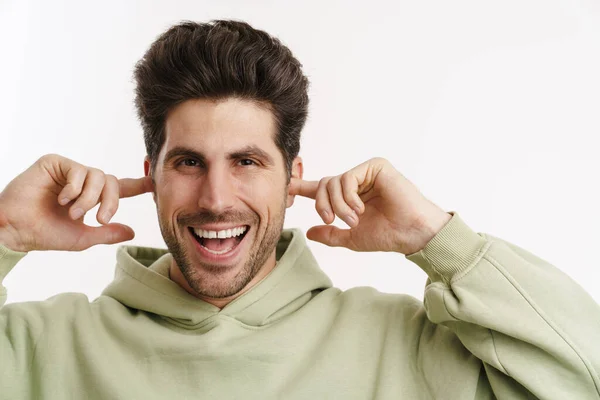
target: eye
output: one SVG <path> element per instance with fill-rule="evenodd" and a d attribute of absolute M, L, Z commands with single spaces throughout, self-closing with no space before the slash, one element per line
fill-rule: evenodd
<path fill-rule="evenodd" d="M 179 164 L 185 166 L 190 167 L 194 167 L 199 165 L 198 161 L 194 159 L 190 158 L 186 158 L 179 161 Z"/>
<path fill-rule="evenodd" d="M 247 166 L 256 165 L 256 161 L 255 163 L 254 160 L 248 159 L 242 159 L 238 162 L 243 166 Z"/>

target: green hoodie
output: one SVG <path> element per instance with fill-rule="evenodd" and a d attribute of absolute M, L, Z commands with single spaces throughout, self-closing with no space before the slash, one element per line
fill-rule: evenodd
<path fill-rule="evenodd" d="M 221 310 L 196 298 L 169 279 L 168 268 L 173 258 L 164 250 L 134 247 L 118 248 L 115 280 L 91 303 L 84 294 L 62 293 L 45 301 L 10 304 L 0 308 L 0 399 L 492 399 L 600 399 L 600 308 L 581 287 L 551 264 L 504 240 L 473 231 L 452 211 L 453 218 L 420 252 L 405 256 L 428 274 L 423 303 L 408 295 L 381 293 L 372 288 L 360 287 L 344 291 L 337 289 L 317 265 L 300 230 L 284 230 L 277 248 L 277 266 L 265 279 Z M 0 280 L 24 255 L 0 246 Z M 0 304 L 6 301 L 6 293 L 0 285 Z"/>

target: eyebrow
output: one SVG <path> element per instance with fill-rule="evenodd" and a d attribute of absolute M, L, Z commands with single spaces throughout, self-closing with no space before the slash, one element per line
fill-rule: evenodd
<path fill-rule="evenodd" d="M 265 164 L 272 165 L 274 164 L 274 160 L 269 154 L 257 146 L 255 145 L 248 145 L 232 152 L 227 155 L 227 158 L 231 160 L 246 158 L 251 158 L 253 157 L 261 159 Z M 163 163 L 166 164 L 175 158 L 183 156 L 195 158 L 202 163 L 206 164 L 206 156 L 202 153 L 187 147 L 181 146 L 177 146 L 167 152 Z"/>
<path fill-rule="evenodd" d="M 230 159 L 235 159 L 250 158 L 254 157 L 260 159 L 265 163 L 269 165 L 273 165 L 274 161 L 272 157 L 265 151 L 255 145 L 249 145 L 240 149 L 229 154 L 228 157 Z"/>

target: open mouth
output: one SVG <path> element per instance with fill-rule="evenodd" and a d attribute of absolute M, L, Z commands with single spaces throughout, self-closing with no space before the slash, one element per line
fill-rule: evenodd
<path fill-rule="evenodd" d="M 250 229 L 248 225 L 244 225 L 236 228 L 217 231 L 208 231 L 189 227 L 188 229 L 196 241 L 201 245 L 203 249 L 212 254 L 217 255 L 223 255 L 235 250 L 243 240 Z"/>

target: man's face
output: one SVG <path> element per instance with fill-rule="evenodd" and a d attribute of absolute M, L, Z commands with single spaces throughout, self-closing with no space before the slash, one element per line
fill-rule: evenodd
<path fill-rule="evenodd" d="M 166 139 L 159 155 L 153 177 L 155 185 L 155 197 L 161 231 L 166 243 L 187 283 L 195 293 L 205 297 L 224 298 L 238 293 L 263 270 L 273 268 L 275 264 L 275 248 L 283 226 L 286 205 L 291 205 L 293 199 L 288 196 L 287 173 L 283 157 L 274 141 L 276 126 L 272 112 L 250 101 L 231 98 L 220 102 L 205 100 L 189 100 L 175 107 L 168 115 L 165 127 Z M 299 158 L 294 161 L 294 175 L 302 174 Z M 146 160 L 146 170 L 148 175 L 149 164 Z"/>

